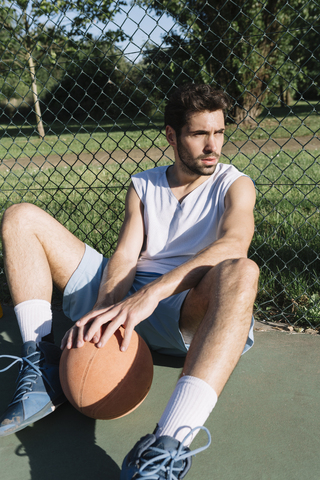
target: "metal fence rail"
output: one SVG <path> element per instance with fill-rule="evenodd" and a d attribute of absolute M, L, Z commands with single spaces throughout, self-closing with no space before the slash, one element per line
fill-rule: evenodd
<path fill-rule="evenodd" d="M 256 232 L 249 255 L 261 266 L 260 288 L 256 304 L 256 316 L 261 319 L 282 321 L 301 329 L 311 328 L 317 330 L 320 325 L 319 199 L 318 190 L 320 176 L 319 155 L 319 70 L 320 4 L 316 1 L 249 1 L 135 0 L 131 2 L 106 0 L 69 2 L 25 1 L 1 0 L 0 7 L 0 156 L 0 211 L 17 202 L 32 202 L 47 210 L 80 238 L 107 255 L 112 254 L 123 215 L 125 193 L 132 173 L 149 167 L 172 162 L 172 153 L 166 144 L 162 126 L 165 101 L 174 87 L 185 82 L 207 82 L 227 91 L 233 102 L 227 124 L 223 161 L 232 163 L 253 178 L 257 189 Z M 0 256 L 0 291 L 2 301 L 10 301 Z"/>

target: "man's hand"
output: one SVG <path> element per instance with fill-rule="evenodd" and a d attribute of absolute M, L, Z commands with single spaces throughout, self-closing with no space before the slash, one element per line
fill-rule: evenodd
<path fill-rule="evenodd" d="M 83 327 L 79 327 L 75 325 L 68 330 L 65 334 L 61 341 L 61 346 L 59 347 L 63 350 L 65 348 L 69 349 L 74 348 L 79 348 L 83 346 L 85 342 L 84 337 L 89 328 L 89 324 Z M 98 343 L 100 339 L 101 335 L 101 330 L 94 335 L 92 339 L 92 343 Z"/>
<path fill-rule="evenodd" d="M 125 328 L 124 335 L 121 347 L 121 351 L 126 351 L 130 343 L 133 331 L 136 325 L 150 316 L 153 312 L 159 303 L 155 296 L 148 293 L 148 288 L 143 288 L 126 299 L 114 305 L 100 309 L 96 309 L 90 312 L 77 322 L 74 328 L 78 328 L 78 333 L 68 331 L 63 340 L 67 337 L 66 346 L 71 345 L 76 337 L 77 346 L 82 346 L 86 340 L 94 343 L 100 348 L 104 346 L 117 329 L 121 326 Z"/>
<path fill-rule="evenodd" d="M 84 345 L 83 337 L 84 327 L 80 328 L 75 325 L 75 326 L 71 327 L 65 334 L 61 341 L 61 343 L 60 348 L 63 350 L 66 346 L 66 348 L 70 349 L 74 347 L 80 347 Z"/>

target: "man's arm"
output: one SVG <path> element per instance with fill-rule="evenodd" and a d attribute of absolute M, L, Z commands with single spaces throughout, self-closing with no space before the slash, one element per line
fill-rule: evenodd
<path fill-rule="evenodd" d="M 225 210 L 219 226 L 218 239 L 210 245 L 201 251 L 188 261 L 145 286 L 124 301 L 108 309 L 102 309 L 88 330 L 84 340 L 90 341 L 103 324 L 108 324 L 97 345 L 101 348 L 121 325 L 125 325 L 125 334 L 121 350 L 126 350 L 129 344 L 134 327 L 153 313 L 159 302 L 165 298 L 196 286 L 209 269 L 226 259 L 246 257 L 254 231 L 254 225 L 253 210 L 255 202 L 255 191 L 253 183 L 248 177 L 241 177 L 232 184 L 227 193 L 225 200 Z M 93 319 L 86 316 L 76 324 L 83 326 Z"/>
<path fill-rule="evenodd" d="M 97 311 L 108 308 L 121 301 L 125 296 L 132 285 L 136 270 L 137 261 L 139 257 L 143 243 L 144 238 L 143 205 L 131 183 L 127 193 L 125 209 L 125 217 L 119 235 L 117 246 L 114 253 L 111 257 L 103 273 L 99 289 L 97 300 L 92 310 L 86 316 L 92 320 L 98 315 Z M 74 345 L 81 347 L 84 343 L 83 337 L 88 327 L 74 325 L 64 336 L 61 343 L 61 349 L 65 347 L 70 348 Z M 95 333 L 93 342 L 99 341 L 101 333 L 101 329 Z"/>
<path fill-rule="evenodd" d="M 161 289 L 161 299 L 188 289 L 195 287 L 207 272 L 211 268 L 226 259 L 233 259 L 247 257 L 247 253 L 254 233 L 254 220 L 253 211 L 256 197 L 254 185 L 251 179 L 247 177 L 241 177 L 232 184 L 227 193 L 225 199 L 225 211 L 220 222 L 218 232 L 218 239 L 207 247 L 196 254 L 193 258 L 165 275 L 158 280 L 158 288 Z"/>
<path fill-rule="evenodd" d="M 131 183 L 126 197 L 125 216 L 119 235 L 117 246 L 106 267 L 103 274 L 96 303 L 94 309 L 108 307 L 117 303 L 123 299 L 132 285 L 135 275 L 137 263 L 142 247 L 144 238 L 143 205 Z"/>

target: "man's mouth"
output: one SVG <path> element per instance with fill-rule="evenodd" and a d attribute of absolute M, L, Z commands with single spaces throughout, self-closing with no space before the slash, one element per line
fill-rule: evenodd
<path fill-rule="evenodd" d="M 218 156 L 215 156 L 211 157 L 205 157 L 200 159 L 202 163 L 209 165 L 216 164 L 218 163 L 219 159 L 219 157 Z"/>

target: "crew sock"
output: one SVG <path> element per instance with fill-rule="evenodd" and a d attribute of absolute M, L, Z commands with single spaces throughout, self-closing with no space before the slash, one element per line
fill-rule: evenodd
<path fill-rule="evenodd" d="M 50 334 L 52 326 L 52 315 L 51 304 L 45 300 L 33 299 L 19 303 L 14 309 L 21 334 L 23 343 L 30 341 L 40 342 L 42 338 L 49 334 Z"/>
<path fill-rule="evenodd" d="M 155 433 L 156 437 L 167 435 L 174 437 L 181 442 L 192 429 L 203 425 L 213 409 L 217 401 L 217 395 L 213 388 L 207 383 L 201 379 L 191 376 L 182 376 L 179 380 L 171 397 L 159 422 Z M 188 447 L 198 432 L 197 431 L 192 435 L 190 435 L 184 445 Z"/>

